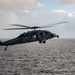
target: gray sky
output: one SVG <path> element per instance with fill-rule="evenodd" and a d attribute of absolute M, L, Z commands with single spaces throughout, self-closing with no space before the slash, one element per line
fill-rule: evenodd
<path fill-rule="evenodd" d="M 75 20 L 74 22 L 75 18 L 75 0 L 0 0 L 0 38 L 12 38 L 16 37 L 20 34 L 27 31 L 27 30 L 10 31 L 2 30 L 4 29 L 14 27 L 9 24 L 21 24 L 29 26 L 35 26 L 33 25 L 38 26 L 47 25 L 63 21 L 68 21 L 68 23 L 66 24 L 58 25 L 52 28 L 48 28 L 44 30 L 48 30 L 57 34 L 60 35 L 60 38 L 75 38 Z"/>

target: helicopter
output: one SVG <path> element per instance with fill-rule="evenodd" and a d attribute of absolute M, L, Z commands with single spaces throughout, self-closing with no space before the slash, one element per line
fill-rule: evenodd
<path fill-rule="evenodd" d="M 0 41 L 0 46 L 6 46 L 5 49 L 6 51 L 9 45 L 10 46 L 18 44 L 27 43 L 38 41 L 41 45 L 41 43 L 45 44 L 46 42 L 46 40 L 51 39 L 56 37 L 59 38 L 59 35 L 56 34 L 46 30 L 36 30 L 40 28 L 45 28 L 54 27 L 54 25 L 63 24 L 63 23 L 67 23 L 67 21 L 63 21 L 65 22 L 61 22 L 48 25 L 44 26 L 34 26 L 30 27 L 32 26 L 27 26 L 19 24 L 10 24 L 13 26 L 18 26 L 18 28 L 13 28 L 3 29 L 6 30 L 19 30 L 30 29 L 34 29 L 32 31 L 28 31 L 21 34 L 17 37 L 3 42 Z"/>

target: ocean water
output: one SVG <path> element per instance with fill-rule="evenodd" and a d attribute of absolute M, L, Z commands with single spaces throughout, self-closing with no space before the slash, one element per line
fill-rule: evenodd
<path fill-rule="evenodd" d="M 5 47 L 3 46 L 2 48 L 0 45 L 0 75 L 75 75 L 75 39 L 51 39 L 53 40 L 49 40 L 45 43 L 47 44 L 40 44 L 37 42 L 24 44 L 12 46 L 9 46 L 7 51 L 4 50 Z"/>

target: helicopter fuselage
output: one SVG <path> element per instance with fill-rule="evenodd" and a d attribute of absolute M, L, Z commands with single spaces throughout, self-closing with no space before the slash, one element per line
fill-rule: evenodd
<path fill-rule="evenodd" d="M 32 30 L 34 31 L 29 31 L 20 35 L 19 36 L 15 38 L 4 42 L 0 42 L 1 47 L 2 46 L 6 46 L 19 44 L 32 42 L 39 41 L 39 43 L 43 43 L 41 42 L 45 43 L 46 41 L 47 40 L 55 37 L 59 37 L 59 36 L 55 34 L 50 32 L 51 31 L 41 30 Z"/>

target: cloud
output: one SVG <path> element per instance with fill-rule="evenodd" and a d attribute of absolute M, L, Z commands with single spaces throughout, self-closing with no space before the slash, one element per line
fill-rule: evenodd
<path fill-rule="evenodd" d="M 63 10 L 52 10 L 53 13 L 56 13 L 64 15 L 71 18 L 75 17 L 75 12 L 70 12 Z"/>
<path fill-rule="evenodd" d="M 74 30 L 75 26 L 75 12 L 71 12 L 63 10 L 52 10 L 52 15 L 53 13 L 57 22 L 58 20 L 61 21 L 68 21 L 68 23 L 67 24 L 59 25 L 58 24 L 58 28 L 55 28 L 54 31 L 58 32 L 60 35 L 60 37 L 65 38 L 75 38 L 74 32 L 75 28 Z M 58 18 L 60 19 L 57 19 Z M 59 31 L 60 31 L 60 32 L 59 33 Z"/>
<path fill-rule="evenodd" d="M 17 15 L 11 12 L 1 12 L 0 15 L 0 24 L 7 24 L 14 23 L 18 22 L 18 17 L 16 16 Z"/>
<path fill-rule="evenodd" d="M 54 10 L 51 12 L 56 13 L 67 13 L 67 11 L 63 10 Z"/>
<path fill-rule="evenodd" d="M 41 7 L 44 5 L 42 4 L 36 0 L 0 0 L 0 9 L 4 10 L 3 9 L 5 10 L 10 9 L 10 10 L 13 9 L 28 9 Z"/>
<path fill-rule="evenodd" d="M 67 13 L 69 14 L 66 16 L 71 17 L 73 18 L 74 17 L 75 19 L 75 13 Z"/>
<path fill-rule="evenodd" d="M 14 32 L 9 33 L 11 32 L 9 31 L 2 30 L 10 27 L 10 24 L 16 23 L 20 23 L 19 22 L 18 18 L 15 13 L 9 12 L 0 12 L 0 30 L 1 34 L 0 32 L 0 38 L 9 38 L 11 35 L 11 38 L 13 33 L 14 35 Z M 9 35 L 10 35 L 10 36 L 9 37 Z"/>
<path fill-rule="evenodd" d="M 69 5 L 74 6 L 75 4 L 75 0 L 59 0 L 60 2 L 60 3 Z"/>

